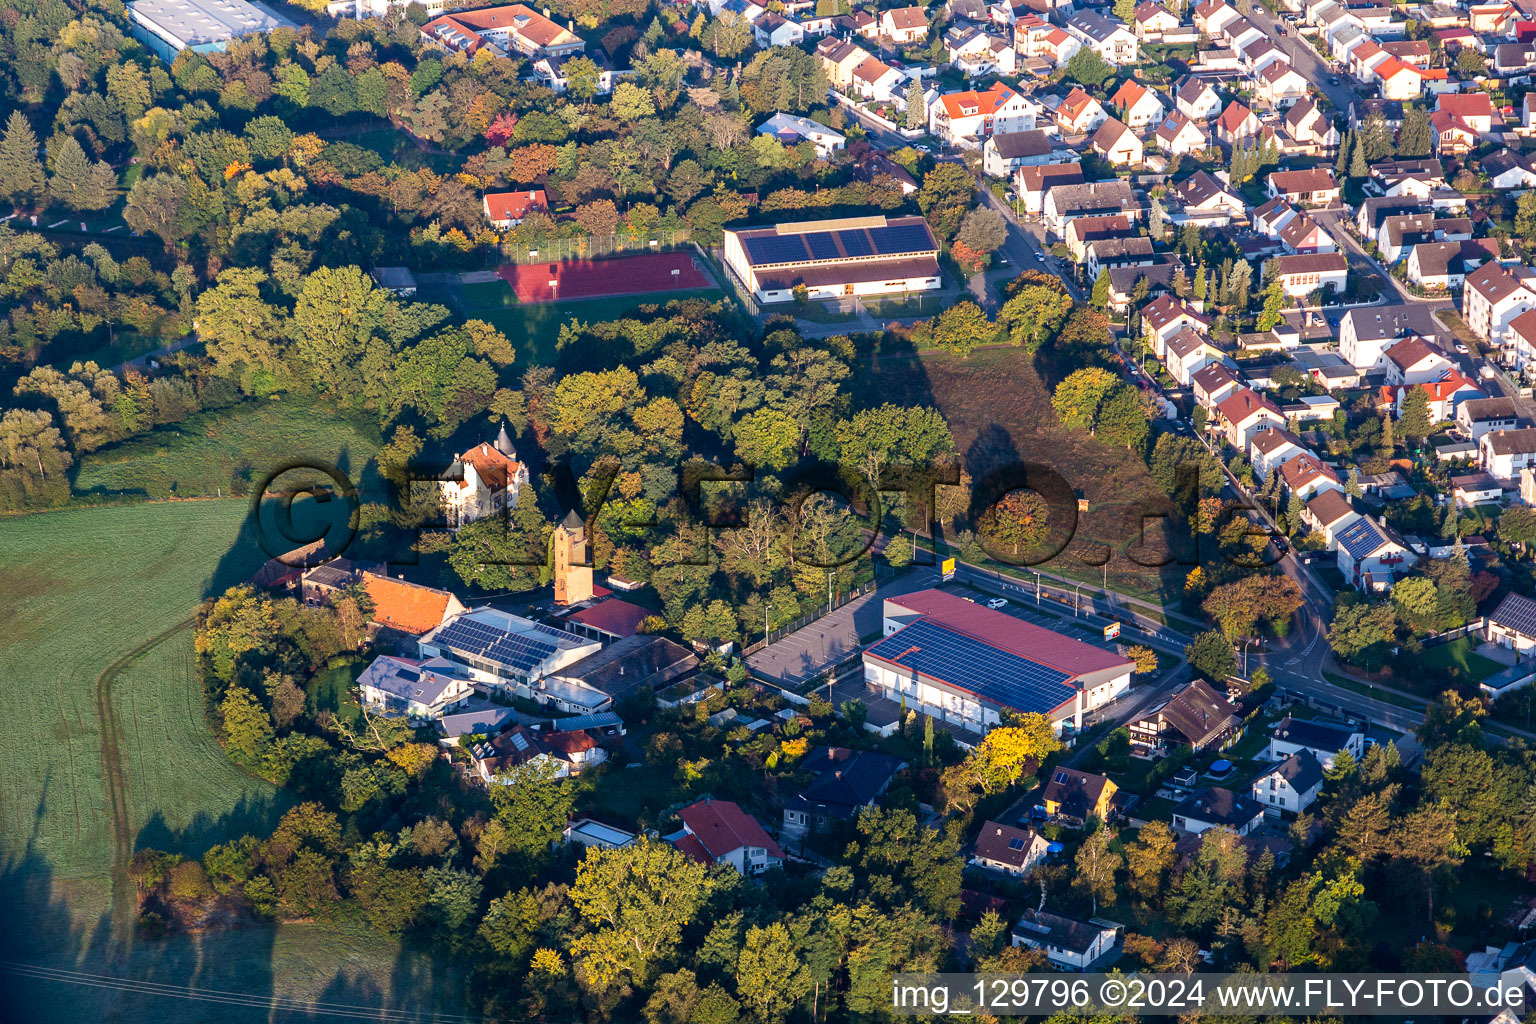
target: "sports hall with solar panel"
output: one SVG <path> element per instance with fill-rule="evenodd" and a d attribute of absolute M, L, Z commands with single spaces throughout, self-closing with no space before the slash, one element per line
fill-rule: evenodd
<path fill-rule="evenodd" d="M 1093 645 L 936 589 L 885 599 L 883 610 L 885 636 L 864 651 L 865 685 L 873 696 L 905 703 L 906 707 L 979 735 L 1002 722 L 1007 712 L 1038 713 L 1049 717 L 1058 733 L 1068 727 L 1081 728 L 1085 714 L 1128 692 L 1135 663 L 1117 650 Z"/>
<path fill-rule="evenodd" d="M 796 286 L 804 286 L 810 299 L 887 296 L 938 289 L 942 284 L 936 240 L 923 217 L 889 218 L 879 215 L 775 225 L 725 232 L 724 257 L 730 272 L 761 303 L 792 301 Z"/>

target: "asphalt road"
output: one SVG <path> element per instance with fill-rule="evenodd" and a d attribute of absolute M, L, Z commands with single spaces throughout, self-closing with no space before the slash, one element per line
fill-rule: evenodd
<path fill-rule="evenodd" d="M 1346 112 L 1350 103 L 1360 95 L 1357 84 L 1345 74 L 1334 70 L 1327 65 L 1308 40 L 1296 36 L 1294 26 L 1285 25 L 1285 33 L 1281 34 L 1279 27 L 1282 23 L 1262 6 L 1254 4 L 1246 16 L 1254 25 L 1267 35 L 1276 46 L 1290 57 L 1291 66 L 1311 82 L 1314 89 L 1328 98 L 1339 111 Z M 1339 79 L 1339 85 L 1329 85 L 1331 76 Z"/>

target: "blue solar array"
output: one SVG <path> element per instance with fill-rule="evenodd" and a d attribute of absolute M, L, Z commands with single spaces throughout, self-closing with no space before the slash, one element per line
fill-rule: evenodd
<path fill-rule="evenodd" d="M 569 641 L 575 643 L 586 643 L 586 639 L 577 635 L 543 623 L 534 623 L 533 628 L 537 631 L 552 636 L 561 641 Z"/>
<path fill-rule="evenodd" d="M 525 671 L 535 667 L 558 650 L 557 645 L 510 633 L 474 620 L 461 618 L 442 629 L 436 637 L 436 641 L 462 654 L 481 657 Z"/>
<path fill-rule="evenodd" d="M 827 233 L 817 233 L 804 236 L 809 245 L 812 258 L 819 260 L 840 258 L 841 254 L 832 236 Z"/>
<path fill-rule="evenodd" d="M 924 618 L 919 620 L 870 647 L 868 654 L 971 692 L 991 702 L 1023 712 L 1047 713 L 1072 697 L 1077 689 L 1067 682 L 1072 676 L 945 628 Z"/>
<path fill-rule="evenodd" d="M 804 262 L 808 257 L 803 235 L 766 235 L 757 237 L 749 237 L 742 239 L 748 255 L 754 265 L 767 265 L 783 263 Z"/>
<path fill-rule="evenodd" d="M 874 255 L 876 251 L 870 240 L 867 229 L 837 231 L 837 236 L 848 257 L 861 257 Z"/>
<path fill-rule="evenodd" d="M 1351 557 L 1357 560 L 1366 557 L 1379 547 L 1385 539 L 1384 535 L 1369 518 L 1362 517 L 1341 531 L 1337 537 L 1338 543 L 1344 547 Z"/>
<path fill-rule="evenodd" d="M 919 224 L 906 224 L 869 229 L 869 234 L 878 253 L 891 255 L 922 251 L 935 248 L 924 225 Z"/>

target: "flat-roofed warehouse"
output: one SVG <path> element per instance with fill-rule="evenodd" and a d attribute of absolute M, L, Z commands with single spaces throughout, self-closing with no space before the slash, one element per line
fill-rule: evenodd
<path fill-rule="evenodd" d="M 891 218 L 872 216 L 794 223 L 724 232 L 724 259 L 731 272 L 759 302 L 769 303 L 792 300 L 795 286 L 803 285 L 812 299 L 846 296 L 875 296 L 938 289 L 942 281 L 937 259 L 938 245 L 924 218 L 917 216 Z"/>
<path fill-rule="evenodd" d="M 133 26 L 133 34 L 165 60 L 172 61 L 181 50 L 190 49 L 198 52 L 223 51 L 232 39 L 281 27 L 295 27 L 294 23 L 259 3 L 250 3 L 245 0 L 134 0 L 127 7 Z"/>

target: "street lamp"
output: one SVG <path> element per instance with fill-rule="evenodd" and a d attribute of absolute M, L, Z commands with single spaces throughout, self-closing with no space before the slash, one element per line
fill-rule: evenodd
<path fill-rule="evenodd" d="M 1037 599 L 1037 606 L 1041 605 L 1041 573 L 1037 570 L 1030 569 L 1037 577 L 1036 595 Z"/>
<path fill-rule="evenodd" d="M 1074 617 L 1079 617 L 1079 593 L 1080 589 L 1084 584 L 1079 583 L 1074 589 Z"/>

